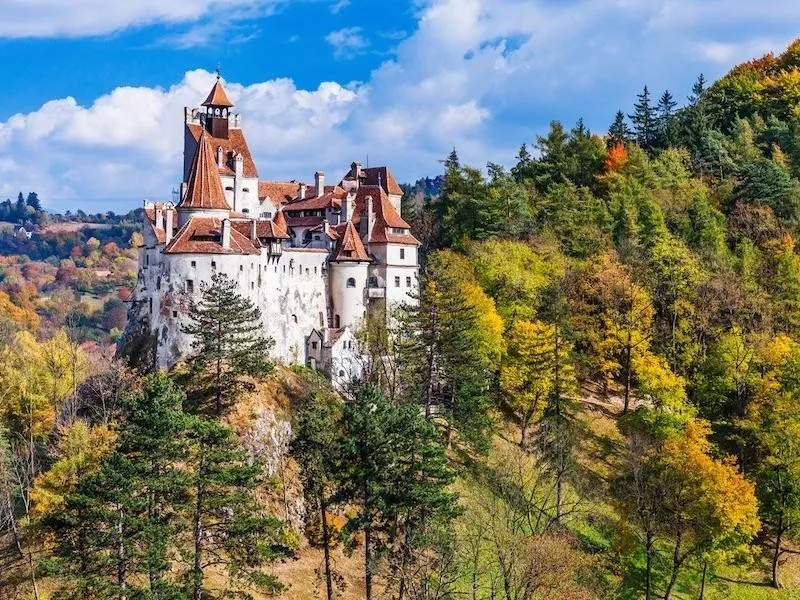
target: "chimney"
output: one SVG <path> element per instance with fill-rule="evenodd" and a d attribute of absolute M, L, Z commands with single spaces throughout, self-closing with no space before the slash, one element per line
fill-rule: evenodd
<path fill-rule="evenodd" d="M 322 238 L 325 248 L 328 249 L 328 235 L 329 223 L 327 218 L 323 218 L 322 225 Z"/>
<path fill-rule="evenodd" d="M 325 174 L 321 171 L 317 171 L 315 174 L 315 189 L 317 197 L 322 196 L 324 193 Z"/>
<path fill-rule="evenodd" d="M 164 220 L 164 216 L 162 206 L 158 205 L 154 205 L 155 219 L 155 227 L 159 229 L 165 229 Z"/>
<path fill-rule="evenodd" d="M 366 197 L 367 211 L 367 243 L 371 240 L 374 221 L 373 204 L 373 199 L 370 195 Z"/>
<path fill-rule="evenodd" d="M 341 213 L 339 219 L 339 223 L 345 223 L 349 218 L 350 194 L 349 191 L 342 200 L 341 205 Z"/>
<path fill-rule="evenodd" d="M 218 146 L 217 151 L 217 166 L 220 167 L 223 165 L 223 150 L 222 146 Z"/>
<path fill-rule="evenodd" d="M 222 248 L 230 248 L 231 242 L 231 225 L 230 220 L 226 218 L 222 220 L 221 228 Z"/>
<path fill-rule="evenodd" d="M 299 198 L 304 200 L 306 196 L 307 186 L 305 183 L 301 183 L 299 189 Z"/>
<path fill-rule="evenodd" d="M 250 223 L 251 224 L 250 231 L 250 238 L 254 245 L 256 244 L 258 240 L 257 229 L 257 221 L 256 219 L 252 219 Z"/>
<path fill-rule="evenodd" d="M 362 169 L 360 161 L 354 161 L 351 165 L 351 169 L 354 174 L 355 180 L 357 183 L 357 188 L 360 184 L 360 180 L 362 176 Z"/>
<path fill-rule="evenodd" d="M 168 243 L 171 241 L 173 235 L 174 223 L 174 206 L 171 202 L 165 203 L 165 242 Z"/>

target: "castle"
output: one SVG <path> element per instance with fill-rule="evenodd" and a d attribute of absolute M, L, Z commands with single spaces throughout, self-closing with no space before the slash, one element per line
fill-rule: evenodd
<path fill-rule="evenodd" d="M 190 355 L 192 339 L 182 332 L 192 299 L 199 299 L 202 282 L 209 282 L 214 272 L 222 272 L 238 282 L 239 291 L 261 309 L 264 333 L 274 339 L 273 359 L 288 364 L 305 364 L 326 373 L 337 384 L 361 375 L 362 365 L 354 335 L 370 316 L 386 319 L 391 306 L 415 299 L 418 270 L 418 243 L 400 214 L 401 189 L 388 167 L 365 168 L 355 161 L 339 183 L 327 186 L 324 173 L 316 171 L 313 183 L 261 181 L 236 113 L 219 77 L 201 108 L 184 109 L 184 169 L 177 203 L 146 203 L 142 245 L 139 249 L 138 281 L 133 297 L 132 320 L 155 339 L 155 362 L 158 367 L 169 367 Z"/>

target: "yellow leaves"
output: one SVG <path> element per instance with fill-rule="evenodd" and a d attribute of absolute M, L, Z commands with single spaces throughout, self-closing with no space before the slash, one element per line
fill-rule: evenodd
<path fill-rule="evenodd" d="M 661 356 L 647 352 L 633 357 L 633 368 L 638 384 L 639 394 L 650 399 L 660 409 L 665 409 L 677 414 L 692 414 L 685 392 L 685 382 L 684 378 L 672 372 L 666 360 Z"/>
<path fill-rule="evenodd" d="M 737 534 L 751 537 L 757 533 L 759 526 L 754 485 L 741 474 L 733 459 L 729 457 L 721 461 L 714 459 L 711 455 L 711 444 L 708 439 L 711 429 L 707 421 L 693 420 L 686 424 L 684 435 L 666 442 L 664 446 L 664 462 L 670 470 L 673 481 L 670 488 L 679 491 L 680 506 L 676 507 L 696 522 L 700 533 L 717 539 Z"/>
<path fill-rule="evenodd" d="M 40 324 L 39 316 L 32 310 L 20 307 L 13 303 L 11 299 L 7 293 L 0 291 L 0 320 L 8 319 L 20 327 L 33 331 L 39 328 Z"/>
<path fill-rule="evenodd" d="M 56 414 L 60 407 L 60 402 L 76 388 L 88 373 L 88 360 L 80 348 L 71 343 L 63 331 L 56 334 L 52 339 L 40 344 L 30 332 L 24 331 L 17 334 L 12 342 L 0 354 L 0 418 L 12 431 L 24 432 L 26 437 L 40 438 L 49 434 L 53 427 Z"/>
<path fill-rule="evenodd" d="M 498 369 L 504 350 L 503 330 L 504 326 L 503 321 L 496 309 L 494 300 L 487 295 L 477 283 L 470 281 L 462 283 L 461 288 L 467 304 L 476 310 L 479 329 L 477 341 L 481 355 L 492 370 Z"/>
<path fill-rule="evenodd" d="M 515 411 L 527 416 L 526 421 L 537 418 L 544 409 L 544 403 L 553 386 L 554 347 L 555 327 L 539 322 L 517 321 L 508 332 L 508 351 L 500 375 L 500 385 L 508 403 Z"/>
<path fill-rule="evenodd" d="M 101 459 L 110 452 L 116 439 L 116 434 L 106 426 L 90 427 L 79 420 L 69 428 L 59 440 L 57 455 L 60 457 L 49 470 L 36 478 L 31 494 L 34 505 L 33 512 L 35 517 L 55 513 L 63 507 L 66 496 L 74 490 L 81 478 L 93 474 L 98 470 Z"/>

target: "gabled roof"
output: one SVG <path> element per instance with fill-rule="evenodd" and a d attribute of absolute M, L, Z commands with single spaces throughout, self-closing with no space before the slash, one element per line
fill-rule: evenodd
<path fill-rule="evenodd" d="M 279 205 L 290 201 L 297 197 L 299 191 L 300 183 L 296 182 L 270 182 L 260 181 L 258 185 L 258 196 L 259 200 L 263 200 L 268 197 L 275 203 Z"/>
<path fill-rule="evenodd" d="M 336 206 L 341 206 L 341 202 L 347 195 L 347 191 L 338 186 L 326 186 L 326 191 L 320 196 L 301 199 L 295 199 L 289 202 L 284 208 L 288 211 L 315 210 L 323 209 Z"/>
<path fill-rule="evenodd" d="M 179 203 L 177 208 L 216 209 L 231 211 L 224 192 L 209 139 L 210 135 L 204 130 L 200 136 L 192 167 L 188 180 L 186 193 Z"/>
<path fill-rule="evenodd" d="M 275 225 L 274 221 L 266 220 L 256 220 L 256 237 L 259 239 L 289 239 L 288 234 Z M 252 220 L 242 220 L 232 221 L 232 226 L 243 235 L 249 238 L 251 233 L 252 224 Z"/>
<path fill-rule="evenodd" d="M 186 223 L 165 248 L 162 252 L 169 254 L 189 253 L 194 254 L 259 254 L 259 250 L 253 244 L 248 237 L 239 232 L 235 227 L 231 226 L 231 236 L 230 247 L 224 248 L 221 242 L 221 235 L 222 221 L 214 217 L 193 217 Z"/>
<path fill-rule="evenodd" d="M 229 108 L 234 106 L 224 89 L 219 75 L 206 100 L 203 102 L 202 106 L 211 107 Z"/>
<path fill-rule="evenodd" d="M 287 224 L 283 211 L 279 209 L 273 218 L 273 222 L 276 232 L 281 233 L 284 238 L 289 239 Z"/>
<path fill-rule="evenodd" d="M 365 249 L 360 237 L 352 222 L 348 221 L 341 236 L 338 241 L 335 253 L 334 261 L 372 262 Z"/>
<path fill-rule="evenodd" d="M 198 123 L 186 123 L 189 134 L 198 142 L 200 137 L 205 131 L 216 157 L 217 148 L 222 147 L 223 151 L 223 159 L 222 164 L 216 165 L 221 175 L 234 176 L 234 159 L 235 155 L 241 155 L 243 160 L 243 176 L 249 178 L 258 178 L 258 173 L 243 132 L 240 128 L 231 128 L 228 132 L 228 138 L 218 138 L 214 137 Z"/>
<path fill-rule="evenodd" d="M 410 226 L 399 214 L 389 199 L 387 193 L 382 187 L 361 185 L 356 195 L 352 220 L 355 225 L 359 225 L 362 217 L 366 215 L 368 197 L 372 197 L 373 201 L 374 222 L 369 243 L 393 243 L 415 245 L 420 244 L 410 232 Z M 406 233 L 394 233 L 391 229 L 403 229 Z"/>
<path fill-rule="evenodd" d="M 388 194 L 395 195 L 402 195 L 403 191 L 396 180 L 389 168 L 385 166 L 373 167 L 360 168 L 361 174 L 360 181 L 360 185 L 375 186 L 381 186 Z M 356 177 L 355 169 L 352 167 L 344 177 L 342 181 L 355 181 Z"/>

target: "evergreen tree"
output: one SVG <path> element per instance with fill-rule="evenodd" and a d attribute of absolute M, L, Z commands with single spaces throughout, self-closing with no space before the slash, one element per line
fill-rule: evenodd
<path fill-rule="evenodd" d="M 633 124 L 637 143 L 645 150 L 649 152 L 653 150 L 657 135 L 657 120 L 654 108 L 651 103 L 649 90 L 647 86 L 644 86 L 643 91 L 637 95 L 637 101 L 634 105 L 634 113 L 629 116 Z"/>
<path fill-rule="evenodd" d="M 401 333 L 397 351 L 397 360 L 404 372 L 405 387 L 401 394 L 407 401 L 422 406 L 426 419 L 444 423 L 444 435 L 449 441 L 454 429 L 462 439 L 480 448 L 485 448 L 487 443 L 485 432 L 488 425 L 489 375 L 477 347 L 478 331 L 476 311 L 467 304 L 456 277 L 445 269 L 435 254 L 420 282 L 419 303 L 402 307 L 400 316 Z"/>
<path fill-rule="evenodd" d="M 322 536 L 321 543 L 323 549 L 327 600 L 334 599 L 333 572 L 330 553 L 332 541 L 331 528 L 328 521 L 328 515 L 337 486 L 337 478 L 340 461 L 341 440 L 339 436 L 339 410 L 329 399 L 314 394 L 300 413 L 292 442 L 292 453 L 300 465 L 304 496 L 309 506 L 318 512 Z"/>
<path fill-rule="evenodd" d="M 201 283 L 201 298 L 199 302 L 192 301 L 189 312 L 191 322 L 183 328 L 183 332 L 194 336 L 192 347 L 196 354 L 190 359 L 192 371 L 213 395 L 215 414 L 221 414 L 224 401 L 230 400 L 242 389 L 246 387 L 243 376 L 262 376 L 271 372 L 272 366 L 267 357 L 270 349 L 274 343 L 272 339 L 264 336 L 261 321 L 261 312 L 249 299 L 239 294 L 237 282 L 223 273 L 215 272 L 210 283 Z"/>
<path fill-rule="evenodd" d="M 234 592 L 238 593 L 255 588 L 269 594 L 281 590 L 282 586 L 275 577 L 260 571 L 260 567 L 289 552 L 283 537 L 281 521 L 272 516 L 262 516 L 261 509 L 252 493 L 259 483 L 259 466 L 250 461 L 248 455 L 241 447 L 232 430 L 208 418 L 194 417 L 190 424 L 189 480 L 192 496 L 186 516 L 191 528 L 191 546 L 187 553 L 191 566 L 188 572 L 188 590 L 194 600 L 211 597 L 204 587 L 206 571 L 213 565 L 221 565 L 226 568 L 229 584 Z"/>
<path fill-rule="evenodd" d="M 528 149 L 526 143 L 523 143 L 520 148 L 518 154 L 515 158 L 517 162 L 511 170 L 511 174 L 516 182 L 520 182 L 533 177 L 534 162 L 533 158 Z"/>
<path fill-rule="evenodd" d="M 666 89 L 659 99 L 656 109 L 658 134 L 661 146 L 667 148 L 673 147 L 676 143 L 675 118 L 675 110 L 677 106 L 677 102 L 669 91 Z"/>
<path fill-rule="evenodd" d="M 616 114 L 613 122 L 609 128 L 608 133 L 607 144 L 609 148 L 629 142 L 632 137 L 632 132 L 626 120 L 625 114 L 620 109 Z"/>

